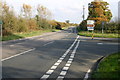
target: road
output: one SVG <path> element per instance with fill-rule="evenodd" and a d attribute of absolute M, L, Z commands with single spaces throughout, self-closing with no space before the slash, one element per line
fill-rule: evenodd
<path fill-rule="evenodd" d="M 38 37 L 28 39 L 24 40 L 9 42 L 3 43 L 2 48 L 3 49 L 2 54 L 3 54 L 2 61 L 2 70 L 3 70 L 2 74 L 3 80 L 6 80 L 12 78 L 19 78 L 19 80 L 21 80 L 25 78 L 25 80 L 34 80 L 32 79 L 39 80 L 64 80 L 82 80 L 86 78 L 87 78 L 87 71 L 88 73 L 96 61 L 102 57 L 107 55 L 118 51 L 118 43 L 112 42 L 103 41 L 97 40 L 91 40 L 91 38 L 85 38 L 76 34 L 76 29 L 74 28 L 69 28 L 69 29 L 58 32 L 54 32 Z"/>

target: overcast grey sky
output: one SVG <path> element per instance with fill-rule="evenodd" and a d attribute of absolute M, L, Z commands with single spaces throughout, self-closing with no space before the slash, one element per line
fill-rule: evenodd
<path fill-rule="evenodd" d="M 28 4 L 32 6 L 34 10 L 32 11 L 34 11 L 36 6 L 39 4 L 40 4 L 46 7 L 51 11 L 53 16 L 51 17 L 54 19 L 58 21 L 60 21 L 64 22 L 66 20 L 70 20 L 70 22 L 76 23 L 80 23 L 82 20 L 82 10 L 84 4 L 85 6 L 85 14 L 87 15 L 85 15 L 87 19 L 88 11 L 88 3 L 89 3 L 94 0 L 1 0 L 4 1 L 10 6 L 14 6 L 13 7 L 17 14 L 19 13 L 22 7 L 23 3 Z M 103 0 L 106 1 L 111 5 L 109 6 L 113 14 L 113 20 L 116 16 L 117 19 L 118 15 L 118 1 L 120 0 Z"/>

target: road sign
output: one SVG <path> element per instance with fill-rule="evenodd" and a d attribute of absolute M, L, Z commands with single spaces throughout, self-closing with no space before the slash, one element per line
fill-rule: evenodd
<path fill-rule="evenodd" d="M 87 27 L 88 30 L 94 30 L 94 27 Z"/>
<path fill-rule="evenodd" d="M 94 20 L 87 20 L 87 29 L 90 30 L 94 30 L 94 25 L 95 27 L 94 23 Z"/>
<path fill-rule="evenodd" d="M 95 23 L 94 20 L 87 20 L 87 25 L 93 25 Z"/>

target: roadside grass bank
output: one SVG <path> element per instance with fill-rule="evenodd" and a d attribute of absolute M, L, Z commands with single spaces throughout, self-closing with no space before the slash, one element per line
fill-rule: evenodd
<path fill-rule="evenodd" d="M 91 79 L 96 80 L 116 80 L 120 79 L 119 72 L 120 74 L 120 67 L 119 69 L 120 63 L 119 65 L 120 61 L 120 52 L 116 53 L 115 53 L 108 56 L 102 60 L 98 66 L 98 68 L 95 72 L 94 70 L 91 76 Z"/>
<path fill-rule="evenodd" d="M 109 38 L 120 38 L 120 35 L 116 33 L 107 33 L 101 34 L 103 33 L 98 33 L 94 32 L 93 35 L 94 33 L 94 37 L 98 37 Z M 92 32 L 86 31 L 81 31 L 77 33 L 82 36 L 91 37 L 92 36 Z"/>
<path fill-rule="evenodd" d="M 6 36 L 4 36 L 2 37 L 2 41 L 14 40 L 22 38 L 30 37 L 40 35 L 44 34 L 42 33 L 53 32 L 59 31 L 61 30 L 54 29 L 51 29 L 47 30 L 38 30 L 29 32 L 19 33 L 14 33 L 10 35 Z"/>

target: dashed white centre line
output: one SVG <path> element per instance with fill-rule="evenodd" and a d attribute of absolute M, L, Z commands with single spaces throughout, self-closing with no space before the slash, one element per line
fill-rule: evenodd
<path fill-rule="evenodd" d="M 68 64 L 68 63 L 64 66 L 70 66 L 72 64 Z"/>
<path fill-rule="evenodd" d="M 70 68 L 68 67 L 64 67 L 63 70 L 68 70 Z"/>
<path fill-rule="evenodd" d="M 80 40 L 78 40 L 77 44 L 72 53 L 69 59 L 65 65 L 65 68 L 64 66 L 60 74 L 57 79 L 57 80 L 61 79 L 59 80 L 63 80 L 65 75 L 66 75 L 67 72 L 70 66 L 71 65 L 74 58 L 75 54 L 80 42 Z M 61 76 L 62 76 L 62 77 L 61 78 Z"/>
<path fill-rule="evenodd" d="M 55 70 L 48 70 L 50 71 L 46 72 L 46 74 L 50 74 Z"/>
<path fill-rule="evenodd" d="M 60 75 L 63 75 L 61 76 L 66 75 L 67 71 L 61 71 Z"/>
<path fill-rule="evenodd" d="M 51 69 L 56 69 L 58 67 L 56 66 L 52 66 Z"/>
<path fill-rule="evenodd" d="M 56 61 L 59 63 L 63 61 L 61 60 Z"/>
<path fill-rule="evenodd" d="M 61 63 L 56 62 L 54 65 L 57 66 Z"/>
<path fill-rule="evenodd" d="M 43 75 L 41 79 L 45 79 L 49 77 L 51 75 Z"/>
<path fill-rule="evenodd" d="M 52 74 L 54 71 L 62 61 L 70 51 L 77 41 L 79 37 L 78 35 L 77 37 L 73 43 L 62 56 L 63 57 L 60 57 L 58 61 L 50 68 L 51 69 L 47 71 L 46 74 L 44 74 L 41 78 L 41 79 L 45 79 L 49 78 L 50 74 Z M 62 71 L 64 72 L 61 72 L 62 75 L 64 75 L 68 72 Z M 44 45 L 44 46 L 49 44 L 53 42 L 51 42 Z M 49 72 L 49 76 L 48 74 Z"/>

